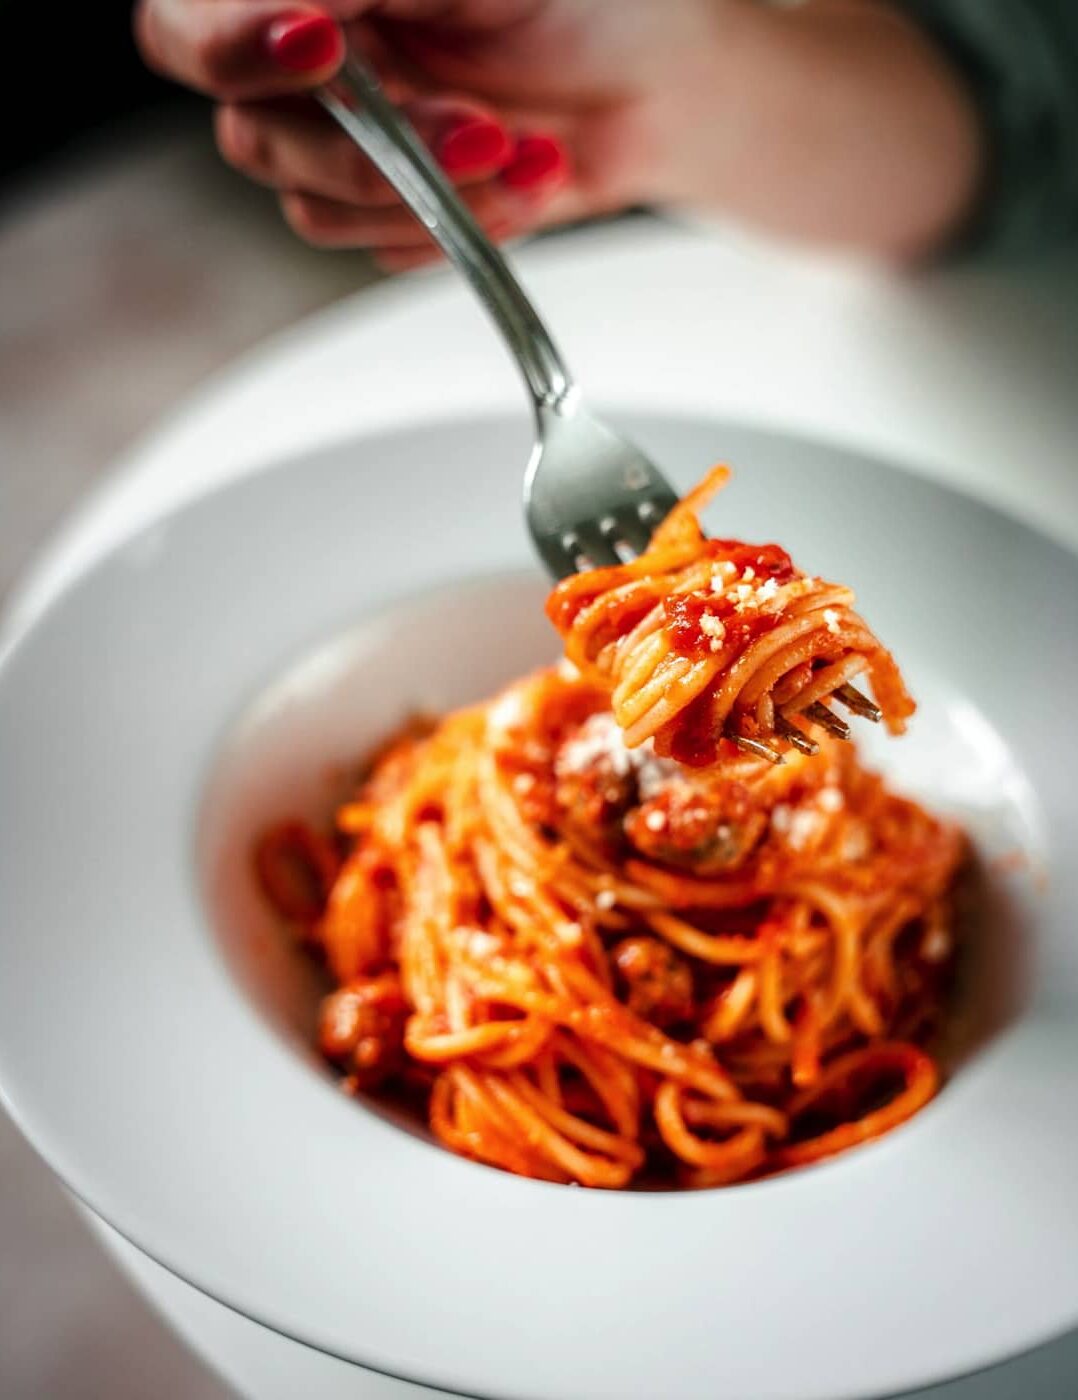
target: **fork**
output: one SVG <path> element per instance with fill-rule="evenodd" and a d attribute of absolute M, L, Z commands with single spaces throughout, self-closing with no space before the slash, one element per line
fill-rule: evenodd
<path fill-rule="evenodd" d="M 337 78 L 318 92 L 319 101 L 394 188 L 478 294 L 518 364 L 532 402 L 537 432 L 524 486 L 525 516 L 536 547 L 551 574 L 559 578 L 576 571 L 583 562 L 595 568 L 620 562 L 622 556 L 643 550 L 655 526 L 677 502 L 677 494 L 649 457 L 587 409 L 571 373 L 543 321 L 504 258 L 483 233 L 410 123 L 383 92 L 376 76 L 359 57 L 350 54 Z"/>
<path fill-rule="evenodd" d="M 573 377 L 544 322 L 504 258 L 480 228 L 416 131 L 385 93 L 376 75 L 359 56 L 351 52 L 337 75 L 315 93 L 318 101 L 393 187 L 480 298 L 521 371 L 534 411 L 535 439 L 524 482 L 524 509 L 533 542 L 549 571 L 558 579 L 583 568 L 616 565 L 644 550 L 654 529 L 678 501 L 677 493 L 643 450 L 587 409 Z M 873 720 L 880 714 L 868 699 L 848 685 L 836 694 L 850 710 Z M 848 726 L 822 703 L 809 718 L 841 737 L 848 737 Z M 781 763 L 780 751 L 758 741 L 735 739 L 741 749 Z M 804 752 L 816 752 L 816 743 L 792 724 L 785 736 Z"/>

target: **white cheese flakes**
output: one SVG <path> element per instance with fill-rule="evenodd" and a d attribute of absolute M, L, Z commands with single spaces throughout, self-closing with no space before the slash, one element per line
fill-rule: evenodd
<path fill-rule="evenodd" d="M 819 812 L 811 808 L 798 808 L 780 804 L 773 809 L 771 816 L 771 826 L 783 839 L 785 844 L 794 849 L 802 849 L 818 834 L 821 824 L 821 818 Z"/>
<path fill-rule="evenodd" d="M 706 612 L 701 615 L 699 623 L 701 632 L 709 638 L 709 647 L 712 652 L 717 652 L 721 650 L 726 637 L 726 629 L 722 620 L 711 613 Z"/>
<path fill-rule="evenodd" d="M 868 833 L 863 823 L 856 821 L 851 822 L 843 840 L 840 854 L 843 860 L 852 862 L 864 859 L 869 853 L 871 849 L 871 844 Z"/>
<path fill-rule="evenodd" d="M 488 958 L 499 950 L 500 944 L 498 938 L 484 930 L 476 929 L 464 930 L 466 934 L 465 942 L 467 951 L 473 958 L 480 959 Z"/>
<path fill-rule="evenodd" d="M 588 718 L 572 738 L 561 747 L 558 756 L 558 769 L 570 772 L 585 772 L 602 760 L 616 776 L 627 776 L 634 766 L 633 759 L 623 740 L 621 731 L 612 713 L 600 712 Z"/>
<path fill-rule="evenodd" d="M 516 690 L 508 690 L 499 697 L 488 711 L 488 727 L 495 732 L 504 732 L 521 726 L 525 717 L 525 711 L 520 697 Z"/>
<path fill-rule="evenodd" d="M 779 586 L 777 581 L 774 577 L 770 577 L 758 589 L 757 596 L 760 601 L 768 601 L 776 596 Z"/>
<path fill-rule="evenodd" d="M 649 739 L 629 753 L 636 771 L 639 795 L 642 801 L 647 801 L 674 782 L 684 782 L 684 770 L 675 760 L 657 757 L 654 753 L 653 741 Z"/>

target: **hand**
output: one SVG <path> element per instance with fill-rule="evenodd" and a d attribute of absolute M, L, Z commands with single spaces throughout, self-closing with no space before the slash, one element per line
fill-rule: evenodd
<path fill-rule="evenodd" d="M 916 258 L 945 240 L 968 213 L 980 185 L 983 141 L 973 104 L 957 74 L 910 19 L 886 0 L 811 0 L 787 10 L 748 0 L 336 0 L 281 11 L 281 0 L 139 0 L 135 27 L 144 55 L 154 67 L 218 98 L 217 139 L 225 158 L 248 175 L 279 190 L 285 217 L 304 238 L 322 246 L 370 248 L 384 268 L 403 269 L 437 256 L 424 231 L 355 148 L 304 93 L 334 74 L 349 43 L 366 53 L 427 140 L 487 232 L 497 239 L 638 204 L 677 201 L 713 206 L 786 235 L 857 247 L 892 258 Z"/>
<path fill-rule="evenodd" d="M 281 10 L 272 0 L 141 0 L 135 28 L 144 56 L 157 69 L 217 97 L 216 134 L 224 158 L 245 174 L 280 191 L 284 215 L 302 237 L 321 246 L 370 248 L 385 268 L 410 267 L 437 255 L 424 231 L 366 160 L 304 93 L 337 69 L 347 40 L 371 57 L 392 97 L 404 106 L 487 231 L 496 239 L 662 197 L 676 177 L 677 160 L 670 145 L 669 95 L 686 89 L 686 54 L 715 46 L 720 8 L 713 0 L 466 0 L 331 0 L 326 9 Z"/>

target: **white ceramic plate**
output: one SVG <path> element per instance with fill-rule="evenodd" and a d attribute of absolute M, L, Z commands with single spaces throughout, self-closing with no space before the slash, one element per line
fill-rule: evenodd
<path fill-rule="evenodd" d="M 304 1046 L 312 988 L 274 934 L 251 889 L 246 852 L 260 822 L 320 802 L 327 767 L 353 758 L 406 708 L 473 698 L 554 651 L 519 514 L 522 425 L 496 420 L 401 432 L 277 467 L 213 493 L 154 526 L 71 584 L 0 660 L 0 1074 L 7 1104 L 48 1161 L 77 1193 L 140 1248 L 215 1297 L 288 1335 L 378 1370 L 464 1393 L 520 1400 L 675 1395 L 693 1400 L 834 1400 L 888 1394 L 984 1365 L 1078 1322 L 1078 937 L 1078 841 L 1068 700 L 1078 688 L 1078 561 L 1032 532 L 961 496 L 865 460 L 713 422 L 648 419 L 628 424 L 686 486 L 720 452 L 739 472 L 710 515 L 721 533 L 783 540 L 803 564 L 855 584 L 866 614 L 899 654 L 924 707 L 908 740 L 871 746 L 900 784 L 965 818 L 990 866 L 989 905 L 973 959 L 965 1055 L 944 1093 L 913 1122 L 876 1144 L 809 1171 L 724 1191 L 615 1195 L 529 1183 L 457 1159 L 390 1120 L 341 1097 Z M 459 582 L 500 574 L 492 590 Z"/>

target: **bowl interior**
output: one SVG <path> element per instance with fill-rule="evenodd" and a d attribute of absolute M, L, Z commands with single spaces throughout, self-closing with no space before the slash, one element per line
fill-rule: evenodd
<path fill-rule="evenodd" d="M 545 583 L 529 571 L 452 582 L 413 598 L 401 600 L 303 654 L 249 704 L 229 732 L 213 764 L 201 806 L 197 843 L 201 887 L 208 917 L 230 969 L 259 1012 L 319 1074 L 330 1075 L 312 1048 L 317 1004 L 331 982 L 268 905 L 254 875 L 252 853 L 259 833 L 276 822 L 299 818 L 324 828 L 366 754 L 411 714 L 435 715 L 491 696 L 507 682 L 556 657 L 559 643 L 544 615 Z M 874 767 L 886 772 L 897 788 L 961 822 L 973 841 L 973 862 L 963 882 L 960 974 L 939 1052 L 947 1070 L 953 1073 L 1020 1014 L 1027 996 L 1036 904 L 1031 878 L 1044 867 L 1043 816 L 1019 758 L 961 685 L 921 663 L 916 644 L 901 653 L 920 708 L 908 735 L 898 742 L 869 725 L 857 725 L 857 743 Z M 380 1099 L 364 1096 L 358 1106 L 415 1133 L 417 1122 Z"/>

